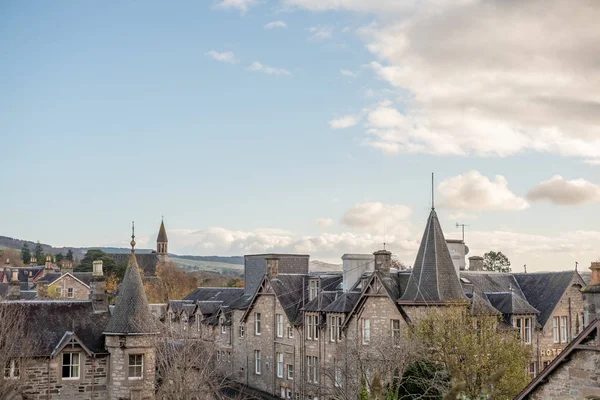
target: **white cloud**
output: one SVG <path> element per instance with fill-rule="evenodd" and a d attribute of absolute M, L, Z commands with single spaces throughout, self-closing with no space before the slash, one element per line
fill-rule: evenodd
<path fill-rule="evenodd" d="M 283 21 L 279 20 L 275 21 L 273 21 L 268 23 L 264 25 L 264 29 L 271 30 L 269 29 L 278 28 L 287 28 L 287 24 Z"/>
<path fill-rule="evenodd" d="M 321 228 L 324 229 L 328 228 L 333 225 L 334 221 L 332 218 L 320 218 L 316 220 L 316 225 Z"/>
<path fill-rule="evenodd" d="M 472 220 L 477 219 L 477 215 L 460 211 L 459 212 L 453 213 L 448 215 L 447 219 L 453 221 L 458 221 L 458 222 L 466 220 Z"/>
<path fill-rule="evenodd" d="M 342 70 L 341 68 L 340 73 L 344 76 L 352 78 L 356 78 L 357 77 L 357 73 L 353 72 L 349 70 L 343 69 Z"/>
<path fill-rule="evenodd" d="M 239 61 L 233 52 L 229 51 L 223 52 L 218 52 L 214 50 L 210 50 L 205 54 L 217 61 L 222 62 L 233 64 L 238 63 Z"/>
<path fill-rule="evenodd" d="M 214 255 L 237 255 L 274 252 L 310 254 L 312 260 L 321 260 L 339 263 L 340 257 L 345 253 L 355 252 L 362 253 L 371 253 L 381 248 L 383 241 L 389 249 L 395 253 L 403 255 L 403 259 L 408 260 L 417 249 L 419 243 L 409 238 L 391 235 L 364 233 L 343 232 L 339 233 L 324 233 L 316 235 L 299 236 L 285 230 L 273 229 L 258 229 L 250 231 L 231 230 L 223 227 L 212 227 L 201 230 L 189 229 L 169 229 L 170 250 L 177 254 Z"/>
<path fill-rule="evenodd" d="M 379 202 L 368 202 L 356 204 L 345 213 L 340 222 L 353 228 L 368 229 L 376 229 L 379 231 L 391 230 L 394 226 L 407 221 L 411 214 L 411 209 L 404 205 L 394 204 L 390 205 Z"/>
<path fill-rule="evenodd" d="M 308 30 L 310 34 L 310 39 L 313 40 L 320 40 L 331 39 L 333 34 L 333 28 L 329 26 L 314 26 L 309 28 L 308 29 Z"/>
<path fill-rule="evenodd" d="M 274 67 L 263 64 L 255 60 L 247 69 L 250 71 L 262 72 L 270 75 L 285 76 L 289 76 L 292 74 L 288 70 L 281 68 Z"/>
<path fill-rule="evenodd" d="M 447 179 L 441 182 L 438 186 L 438 191 L 442 197 L 441 201 L 441 205 L 454 209 L 470 211 L 495 210 L 522 210 L 529 207 L 529 203 L 509 190 L 507 181 L 502 175 L 496 175 L 493 181 L 484 176 L 477 171 L 472 171 Z"/>
<path fill-rule="evenodd" d="M 589 165 L 596 166 L 600 165 L 600 158 L 598 159 L 588 159 L 584 160 L 584 163 Z"/>
<path fill-rule="evenodd" d="M 583 0 L 575 3 L 564 0 L 495 1 L 461 0 L 390 1 L 386 0 L 284 0 L 285 4 L 315 11 L 332 10 L 346 10 L 377 14 L 377 21 L 359 31 L 368 49 L 377 58 L 370 65 L 377 75 L 394 87 L 412 94 L 398 106 L 387 106 L 401 115 L 397 123 L 384 128 L 376 126 L 369 127 L 365 144 L 390 153 L 406 152 L 451 155 L 507 156 L 527 152 L 549 153 L 569 157 L 600 159 L 600 48 L 596 42 L 600 34 L 600 8 L 594 0 Z"/>
<path fill-rule="evenodd" d="M 359 122 L 360 117 L 353 115 L 343 115 L 345 116 L 331 120 L 329 123 L 331 129 L 343 129 L 351 127 L 355 125 Z"/>
<path fill-rule="evenodd" d="M 247 12 L 251 8 L 260 2 L 257 0 L 221 0 L 216 2 L 216 8 L 227 9 L 235 9 L 239 10 L 243 14 Z"/>
<path fill-rule="evenodd" d="M 550 179 L 542 182 L 534 187 L 528 192 L 527 197 L 532 201 L 548 200 L 553 203 L 563 205 L 573 205 L 594 202 L 600 202 L 600 185 L 597 185 L 583 179 L 567 180 L 559 175 L 555 175 Z"/>
<path fill-rule="evenodd" d="M 574 269 L 575 260 L 579 262 L 580 271 L 588 271 L 589 263 L 597 259 L 597 244 L 600 239 L 600 231 L 572 231 L 564 232 L 554 235 L 542 235 L 504 230 L 496 231 L 467 231 L 465 240 L 470 249 L 469 255 L 482 255 L 489 250 L 502 251 L 511 260 L 513 272 L 522 272 L 525 263 L 529 272 L 536 271 L 561 270 Z"/>

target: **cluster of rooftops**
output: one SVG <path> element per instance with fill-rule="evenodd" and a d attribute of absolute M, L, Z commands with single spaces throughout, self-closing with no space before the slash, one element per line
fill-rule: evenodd
<path fill-rule="evenodd" d="M 337 313 L 351 314 L 365 296 L 364 290 L 372 279 L 377 279 L 389 297 L 400 308 L 407 305 L 435 305 L 459 301 L 471 303 L 471 313 L 478 314 L 482 313 L 502 315 L 507 329 L 512 315 L 535 315 L 539 329 L 545 325 L 562 296 L 575 279 L 581 287 L 586 286 L 583 278 L 575 271 L 528 273 L 513 273 L 456 271 L 435 210 L 431 210 L 414 265 L 411 270 L 399 270 L 377 267 L 376 261 L 371 261 L 371 267 L 361 274 L 351 287 L 344 288 L 344 278 L 348 271 L 320 273 L 274 273 L 264 268 L 263 279 L 268 282 L 291 324 L 300 326 L 303 322 L 303 312 Z M 260 284 L 251 294 L 247 290 L 235 288 L 198 288 L 183 300 L 170 301 L 167 310 L 171 317 L 181 317 L 190 323 L 198 318 L 209 324 L 216 324 L 223 319 L 230 324 L 231 310 L 250 310 L 258 294 Z M 311 293 L 311 282 L 317 281 L 318 293 Z M 278 255 L 266 255 L 265 258 L 276 258 Z M 385 254 L 390 252 L 380 251 L 374 254 Z"/>
<path fill-rule="evenodd" d="M 470 302 L 472 313 L 486 313 L 501 314 L 506 322 L 515 314 L 525 314 L 537 317 L 537 325 L 543 327 L 574 277 L 578 277 L 582 287 L 586 284 L 576 271 L 537 273 L 456 272 L 436 214 L 432 208 L 413 268 L 400 271 L 372 262 L 371 267 L 361 273 L 353 284 L 344 286 L 344 278 L 350 271 L 319 273 L 301 269 L 306 273 L 295 273 L 291 267 L 281 272 L 270 270 L 263 263 L 259 266 L 262 276 L 261 284 L 251 291 L 246 288 L 198 288 L 182 300 L 171 301 L 166 305 L 148 305 L 133 247 L 127 270 L 114 307 L 107 307 L 106 312 L 98 312 L 90 301 L 18 301 L 26 314 L 27 331 L 32 334 L 38 355 L 50 355 L 64 339 L 65 334 L 75 337 L 91 353 L 105 353 L 103 342 L 106 335 L 159 334 L 164 328 L 159 321 L 168 318 L 183 318 L 187 323 L 198 322 L 215 326 L 220 322 L 231 323 L 232 310 L 245 310 L 244 316 L 250 311 L 263 283 L 267 283 L 280 303 L 292 325 L 302 325 L 304 312 L 338 313 L 351 314 L 365 297 L 365 288 L 376 279 L 400 310 L 405 305 L 432 305 L 456 301 Z M 375 256 L 391 257 L 389 251 L 378 251 Z"/>

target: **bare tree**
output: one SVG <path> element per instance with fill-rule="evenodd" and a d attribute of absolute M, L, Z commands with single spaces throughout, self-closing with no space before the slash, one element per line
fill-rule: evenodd
<path fill-rule="evenodd" d="M 361 391 L 369 393 L 369 398 L 395 398 L 404 373 L 411 363 L 421 359 L 425 356 L 425 348 L 417 342 L 400 338 L 389 337 L 378 339 L 365 346 L 358 341 L 346 338 L 339 345 L 333 361 L 323 366 L 321 374 L 325 380 L 320 393 L 325 397 L 343 400 L 356 400 Z M 438 385 L 443 383 L 433 380 L 429 385 Z"/>
<path fill-rule="evenodd" d="M 203 400 L 242 399 L 243 395 L 235 395 L 233 388 L 224 395 L 224 389 L 231 387 L 227 374 L 219 363 L 232 362 L 232 358 L 217 360 L 216 354 L 218 350 L 212 330 L 203 324 L 198 325 L 194 320 L 191 324 L 183 317 L 169 324 L 169 328 L 166 333 L 157 338 L 156 349 L 157 377 L 158 386 L 157 391 L 157 399 L 164 400 Z"/>
<path fill-rule="evenodd" d="M 24 372 L 28 362 L 29 351 L 31 347 L 30 335 L 26 331 L 25 327 L 26 319 L 24 305 L 19 303 L 7 303 L 0 303 L 0 366 L 2 367 L 3 379 L 0 379 L 0 399 L 13 399 L 21 398 L 26 378 Z"/>

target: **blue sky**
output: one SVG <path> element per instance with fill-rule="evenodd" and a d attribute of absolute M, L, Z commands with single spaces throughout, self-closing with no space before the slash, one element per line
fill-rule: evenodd
<path fill-rule="evenodd" d="M 528 264 L 530 270 L 564 269 L 596 259 L 600 232 L 595 218 L 600 200 L 598 173 L 600 154 L 600 76 L 593 62 L 595 27 L 591 22 L 599 10 L 590 3 L 566 10 L 563 2 L 498 5 L 485 1 L 437 2 L 342 0 L 223 0 L 195 2 L 102 2 L 5 3 L 0 6 L 0 135 L 2 147 L 0 167 L 6 174 L 0 201 L 0 234 L 60 245 L 127 245 L 130 220 L 136 220 L 141 245 L 152 246 L 162 213 L 169 231 L 171 252 L 230 255 L 269 251 L 309 252 L 315 259 L 335 261 L 344 253 L 376 251 L 384 239 L 406 264 L 413 261 L 430 205 L 430 173 L 436 172 L 437 208 L 447 237 L 457 237 L 456 221 L 467 223 L 467 242 L 473 254 L 502 249 L 516 265 Z M 565 28 L 551 41 L 543 36 L 555 34 L 553 15 L 563 15 Z M 519 35 L 502 29 L 502 18 L 512 18 Z M 540 7 L 549 7 L 549 18 L 535 19 Z M 587 45 L 592 55 L 574 51 Z M 481 28 L 481 19 L 498 29 Z"/>

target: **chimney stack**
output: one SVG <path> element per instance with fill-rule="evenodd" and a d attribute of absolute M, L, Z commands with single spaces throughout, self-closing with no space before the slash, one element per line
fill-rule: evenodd
<path fill-rule="evenodd" d="M 266 261 L 266 271 L 267 275 L 270 279 L 278 277 L 279 259 L 276 257 L 270 257 L 265 259 Z"/>
<path fill-rule="evenodd" d="M 373 253 L 374 257 L 375 265 L 375 270 L 384 274 L 389 274 L 391 266 L 391 258 L 392 252 L 385 250 L 380 250 Z"/>
<path fill-rule="evenodd" d="M 589 284 L 585 287 L 582 290 L 584 305 L 584 327 L 586 327 L 595 319 L 600 317 L 600 262 L 592 262 L 590 267 L 591 273 L 591 278 Z"/>
<path fill-rule="evenodd" d="M 48 288 L 49 284 L 48 281 L 42 280 L 36 282 L 37 294 L 38 298 L 45 299 L 49 298 L 48 297 Z"/>
<path fill-rule="evenodd" d="M 92 302 L 93 308 L 95 312 L 104 312 L 108 311 L 108 302 L 106 290 L 106 284 L 105 277 L 103 271 L 103 260 L 94 260 L 93 265 L 92 280 L 90 284 L 90 299 Z"/>
<path fill-rule="evenodd" d="M 484 261 L 483 257 L 479 256 L 471 256 L 473 257 L 469 257 L 469 271 L 473 272 L 476 271 L 483 271 L 484 269 Z"/>
<path fill-rule="evenodd" d="M 45 266 L 46 269 L 52 269 L 52 259 L 51 255 L 47 255 L 46 257 Z"/>
<path fill-rule="evenodd" d="M 103 270 L 103 261 L 101 260 L 97 260 L 93 261 L 93 276 L 102 276 L 104 275 Z"/>
<path fill-rule="evenodd" d="M 68 260 L 63 260 L 61 263 L 61 275 L 64 275 L 68 273 L 71 274 L 73 273 L 72 261 Z"/>
<path fill-rule="evenodd" d="M 7 298 L 9 300 L 16 300 L 20 299 L 20 283 L 18 278 L 18 274 L 19 270 L 15 268 L 15 269 L 12 270 L 12 277 L 8 287 Z"/>
<path fill-rule="evenodd" d="M 37 266 L 37 260 L 35 256 L 33 254 L 30 258 L 30 265 L 33 266 Z"/>

